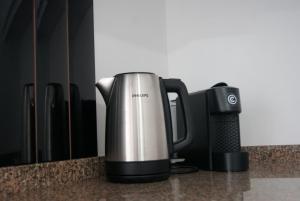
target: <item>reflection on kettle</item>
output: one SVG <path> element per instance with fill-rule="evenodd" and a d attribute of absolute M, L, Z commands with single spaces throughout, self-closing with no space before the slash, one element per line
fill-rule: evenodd
<path fill-rule="evenodd" d="M 71 141 L 72 149 L 72 158 L 79 158 L 84 151 L 84 140 L 83 129 L 82 108 L 82 102 L 79 89 L 77 85 L 75 84 L 70 84 L 70 95 L 71 115 L 71 122 L 72 120 L 71 127 L 72 138 L 71 136 L 72 143 Z"/>
<path fill-rule="evenodd" d="M 95 109 L 95 101 L 93 100 L 84 99 L 81 94 L 79 86 L 71 82 L 70 87 L 70 111 L 71 133 L 70 131 L 71 137 L 71 149 L 72 147 L 71 158 L 73 159 L 86 157 L 97 156 L 97 136 L 95 135 L 96 131 L 96 114 L 94 113 Z"/>
<path fill-rule="evenodd" d="M 46 86 L 45 105 L 44 121 L 45 129 L 43 134 L 42 161 L 62 160 L 69 157 L 69 138 L 67 125 L 68 125 L 67 120 L 68 116 L 67 113 L 67 109 L 64 97 L 64 93 L 62 85 L 57 83 L 51 83 Z"/>
<path fill-rule="evenodd" d="M 35 105 L 34 88 L 34 84 L 27 84 L 24 86 L 23 97 L 23 138 L 22 142 L 21 159 L 22 163 L 32 163 L 36 162 L 36 146 L 35 125 Z"/>

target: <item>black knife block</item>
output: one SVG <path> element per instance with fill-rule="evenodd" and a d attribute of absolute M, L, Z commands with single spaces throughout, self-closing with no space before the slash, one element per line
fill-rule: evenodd
<path fill-rule="evenodd" d="M 200 169 L 218 171 L 244 171 L 248 169 L 249 163 L 249 157 L 247 152 L 241 152 L 240 137 L 239 114 L 241 112 L 241 108 L 239 92 L 239 88 L 230 87 L 223 83 L 219 83 L 209 89 L 189 94 L 189 98 L 192 116 L 192 123 L 193 127 L 192 131 L 193 135 L 193 143 L 181 151 L 177 153 L 179 158 L 185 158 L 187 163 L 198 166 Z M 176 99 L 177 132 L 178 138 L 181 138 L 185 130 L 185 126 L 182 119 L 182 113 L 179 99 Z"/>

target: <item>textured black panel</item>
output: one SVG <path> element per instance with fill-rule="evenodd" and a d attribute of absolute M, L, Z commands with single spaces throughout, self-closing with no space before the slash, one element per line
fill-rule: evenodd
<path fill-rule="evenodd" d="M 239 122 L 239 118 L 237 113 L 229 113 L 231 114 L 226 114 L 212 115 L 211 118 L 211 129 L 214 134 L 215 140 L 213 144 L 213 152 L 218 152 L 222 153 L 229 152 L 239 152 L 240 150 L 240 139 Z"/>

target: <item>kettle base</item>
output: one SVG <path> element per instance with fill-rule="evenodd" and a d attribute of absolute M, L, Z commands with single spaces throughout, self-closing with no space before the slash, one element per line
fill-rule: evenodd
<path fill-rule="evenodd" d="M 118 183 L 145 183 L 156 182 L 166 180 L 169 178 L 170 174 L 168 173 L 164 174 L 148 175 L 143 175 L 133 176 L 135 175 L 127 176 L 117 176 L 107 175 L 107 177 L 108 181 Z"/>
<path fill-rule="evenodd" d="M 166 180 L 170 175 L 170 162 L 167 158 L 166 160 L 141 161 L 126 162 L 112 161 L 106 161 L 106 169 L 107 179 L 112 182 L 129 183 L 135 183 L 152 182 Z"/>

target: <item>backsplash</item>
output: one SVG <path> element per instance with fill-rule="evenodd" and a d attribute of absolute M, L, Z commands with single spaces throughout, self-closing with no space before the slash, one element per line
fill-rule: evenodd
<path fill-rule="evenodd" d="M 299 161 L 300 159 L 300 145 L 274 145 L 270 146 L 249 146 L 243 147 L 243 150 L 249 152 L 249 158 L 252 163 L 255 162 L 263 162 L 261 161 L 270 162 L 276 162 L 295 161 Z"/>

